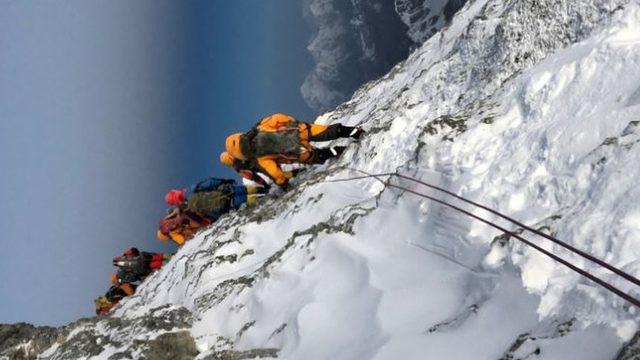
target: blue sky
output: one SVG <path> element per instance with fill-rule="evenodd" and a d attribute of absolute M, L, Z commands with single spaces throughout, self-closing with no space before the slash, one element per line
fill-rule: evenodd
<path fill-rule="evenodd" d="M 276 111 L 287 112 L 309 121 L 316 115 L 305 104 L 298 89 L 313 65 L 305 47 L 312 32 L 302 18 L 300 0 L 176 1 L 91 1 L 71 0 L 62 2 L 20 1 L 0 3 L 0 214 L 1 243 L 0 268 L 0 323 L 24 321 L 38 324 L 59 325 L 93 313 L 93 298 L 107 290 L 112 258 L 130 246 L 168 252 L 176 249 L 155 239 L 156 223 L 164 212 L 163 195 L 170 187 L 181 187 L 207 175 L 235 176 L 216 162 L 226 134 L 248 128 L 261 117 Z"/>

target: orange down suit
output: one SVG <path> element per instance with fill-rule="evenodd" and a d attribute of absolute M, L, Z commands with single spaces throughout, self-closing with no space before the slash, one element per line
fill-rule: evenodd
<path fill-rule="evenodd" d="M 314 163 L 314 150 L 310 143 L 314 138 L 327 130 L 328 126 L 315 124 L 310 124 L 298 121 L 291 116 L 280 113 L 276 113 L 260 121 L 256 127 L 258 131 L 265 132 L 276 132 L 288 129 L 293 125 L 297 127 L 299 132 L 301 151 L 298 158 L 291 158 L 278 154 L 264 155 L 257 158 L 256 161 L 257 165 L 263 170 L 279 185 L 285 184 L 291 177 L 291 173 L 283 171 L 279 165 L 283 163 Z"/>

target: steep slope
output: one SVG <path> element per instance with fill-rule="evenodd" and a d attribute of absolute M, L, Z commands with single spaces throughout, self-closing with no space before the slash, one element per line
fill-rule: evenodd
<path fill-rule="evenodd" d="M 464 4 L 465 0 L 303 0 L 302 5 L 305 18 L 316 28 L 313 37 L 308 45 L 308 49 L 316 64 L 301 86 L 300 90 L 306 102 L 312 108 L 321 111 L 331 109 L 347 100 L 360 85 L 367 81 L 376 79 L 388 72 L 394 65 L 408 56 L 412 49 L 422 44 L 430 37 L 450 22 L 453 16 Z"/>
<path fill-rule="evenodd" d="M 70 324 L 41 358 L 154 358 L 173 349 L 185 350 L 170 357 L 200 359 L 278 357 L 286 359 L 393 359 L 588 359 L 633 358 L 638 345 L 622 346 L 637 330 L 638 310 L 596 285 L 495 230 L 408 193 L 389 188 L 372 178 L 340 183 L 327 181 L 359 175 L 351 168 L 374 172 L 397 171 L 436 183 L 473 200 L 493 207 L 534 227 L 540 228 L 633 274 L 640 275 L 640 191 L 636 186 L 640 156 L 640 3 L 628 1 L 475 0 L 467 4 L 444 31 L 436 35 L 383 78 L 362 87 L 351 100 L 317 121 L 361 124 L 369 133 L 358 145 L 352 145 L 341 159 L 303 173 L 289 192 L 255 207 L 230 214 L 186 244 L 164 269 L 150 277 L 135 296 L 123 302 L 111 316 Z M 639 289 L 548 242 L 525 233 L 528 238 L 639 297 Z M 31 345 L 14 341 L 2 354 Z M 406 181 L 400 183 L 425 193 L 429 190 Z M 496 220 L 488 214 L 474 210 L 478 215 Z"/>
<path fill-rule="evenodd" d="M 321 111 L 331 109 L 347 100 L 360 85 L 369 80 L 375 79 L 385 74 L 396 64 L 407 57 L 414 43 L 407 33 L 408 29 L 403 20 L 395 10 L 393 2 L 382 0 L 303 0 L 302 5 L 306 19 L 315 29 L 314 34 L 307 47 L 315 62 L 314 67 L 301 86 L 300 90 L 304 99 L 311 108 Z"/>
<path fill-rule="evenodd" d="M 395 0 L 395 7 L 396 11 L 408 28 L 408 36 L 416 43 L 421 44 L 447 24 L 448 24 L 455 14 L 464 4 L 466 0 Z"/>

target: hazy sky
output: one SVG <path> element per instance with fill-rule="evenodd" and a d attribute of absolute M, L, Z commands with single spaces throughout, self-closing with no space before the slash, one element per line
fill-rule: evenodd
<path fill-rule="evenodd" d="M 234 176 L 216 163 L 226 134 L 247 128 L 261 117 L 275 111 L 284 111 L 312 121 L 315 116 L 303 101 L 298 88 L 313 65 L 305 48 L 311 32 L 302 18 L 299 0 L 167 1 L 156 0 L 108 1 L 69 0 L 65 1 L 0 1 L 0 190 L 0 322 L 27 322 L 57 325 L 93 314 L 93 298 L 107 290 L 112 258 L 133 244 L 143 249 L 168 252 L 176 249 L 155 239 L 155 228 L 164 211 L 163 195 L 169 188 L 186 186 L 205 175 Z"/>

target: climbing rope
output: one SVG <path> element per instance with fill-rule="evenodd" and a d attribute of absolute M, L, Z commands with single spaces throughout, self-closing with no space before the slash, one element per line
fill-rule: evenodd
<path fill-rule="evenodd" d="M 483 209 L 513 223 L 526 230 L 543 237 L 566 249 L 587 259 L 615 273 L 629 281 L 639 286 L 640 286 L 640 280 L 632 275 L 601 260 L 573 246 L 539 230 L 528 226 L 519 221 L 490 208 L 462 197 L 445 189 L 425 182 L 420 180 L 396 173 L 396 176 L 421 184 L 428 187 L 445 193 L 465 202 Z"/>
<path fill-rule="evenodd" d="M 533 243 L 514 232 L 450 203 L 408 188 L 403 186 L 390 183 L 390 180 L 393 176 L 415 182 L 433 189 L 440 191 L 472 205 L 483 209 L 515 224 L 527 230 L 550 240 L 566 249 L 610 270 L 636 285 L 640 285 L 640 280 L 633 276 L 611 265 L 552 236 L 530 227 L 493 209 L 477 203 L 437 186 L 396 172 L 373 174 L 357 169 L 351 169 L 366 175 L 340 179 L 325 180 L 324 182 L 339 182 L 352 181 L 369 178 L 373 178 L 381 182 L 387 187 L 395 188 L 435 202 L 453 209 L 499 230 L 531 247 L 585 277 L 607 289 L 640 309 L 640 300 L 628 294 L 611 284 L 578 267 Z M 390 177 L 386 182 L 381 179 L 386 176 Z"/>

